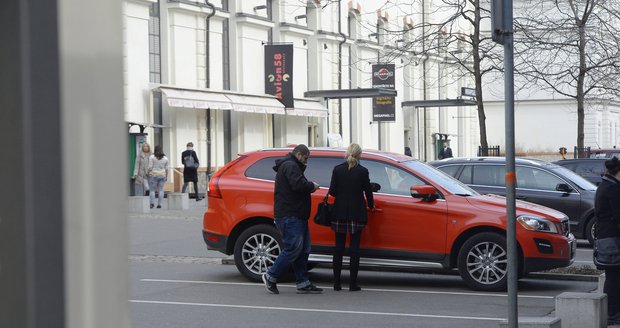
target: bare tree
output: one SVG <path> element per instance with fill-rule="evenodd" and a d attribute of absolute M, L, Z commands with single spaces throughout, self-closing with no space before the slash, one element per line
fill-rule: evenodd
<path fill-rule="evenodd" d="M 584 132 L 585 102 L 590 98 L 612 99 L 620 95 L 618 80 L 620 72 L 620 52 L 618 36 L 620 32 L 620 3 L 616 0 L 558 0 L 550 1 L 529 0 L 518 2 L 523 5 L 515 8 L 515 41 L 516 75 L 522 76 L 529 84 L 569 98 L 575 99 L 577 104 L 577 147 L 584 148 Z"/>
<path fill-rule="evenodd" d="M 411 36 L 399 50 L 411 52 L 416 55 L 435 57 L 440 62 L 451 64 L 445 65 L 446 69 L 454 68 L 453 75 L 460 77 L 466 76 L 472 78 L 475 82 L 477 108 L 480 138 L 480 144 L 484 149 L 488 149 L 486 122 L 482 89 L 483 76 L 492 71 L 501 71 L 501 53 L 496 43 L 492 42 L 490 33 L 486 33 L 480 28 L 486 23 L 490 23 L 490 2 L 486 0 L 418 0 L 405 6 L 411 8 L 421 8 L 422 12 L 417 14 L 422 17 L 421 21 L 416 22 L 412 29 L 407 31 L 394 31 L 386 30 L 385 34 L 398 35 L 408 32 Z M 387 1 L 384 6 L 396 5 L 394 1 Z M 403 2 L 397 0 L 398 6 L 402 6 Z M 426 12 L 424 8 L 433 8 Z"/>

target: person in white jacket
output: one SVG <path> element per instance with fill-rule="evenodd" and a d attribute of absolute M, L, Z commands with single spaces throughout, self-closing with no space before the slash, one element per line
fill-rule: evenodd
<path fill-rule="evenodd" d="M 169 161 L 163 152 L 161 146 L 156 146 L 153 155 L 149 158 L 148 174 L 150 189 L 149 200 L 150 198 L 150 208 L 154 208 L 154 202 L 155 192 L 158 191 L 158 203 L 157 208 L 161 208 L 164 196 L 164 185 L 167 180 L 167 177 L 169 169 Z"/>
<path fill-rule="evenodd" d="M 148 143 L 144 142 L 141 146 L 141 151 L 137 154 L 135 159 L 134 170 L 132 178 L 135 184 L 135 195 L 141 196 L 148 195 L 149 189 L 149 185 L 147 173 L 148 173 L 149 159 L 152 154 L 150 146 Z"/>

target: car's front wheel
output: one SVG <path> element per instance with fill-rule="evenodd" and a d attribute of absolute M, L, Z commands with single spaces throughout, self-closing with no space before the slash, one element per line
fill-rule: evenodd
<path fill-rule="evenodd" d="M 594 243 L 596 231 L 596 218 L 592 217 L 588 222 L 586 226 L 586 230 L 585 231 L 586 237 L 590 245 L 593 245 Z"/>
<path fill-rule="evenodd" d="M 458 266 L 459 272 L 465 283 L 471 288 L 476 290 L 491 291 L 498 291 L 505 290 L 507 286 L 507 268 L 508 264 L 505 237 L 496 233 L 488 232 L 483 232 L 475 235 L 471 237 L 464 243 L 459 252 L 458 257 Z"/>
<path fill-rule="evenodd" d="M 261 281 L 261 275 L 264 274 L 269 266 L 273 265 L 280 252 L 281 239 L 280 234 L 274 226 L 263 224 L 252 226 L 241 233 L 235 244 L 234 251 L 234 261 L 239 271 L 247 278 L 257 282 Z"/>

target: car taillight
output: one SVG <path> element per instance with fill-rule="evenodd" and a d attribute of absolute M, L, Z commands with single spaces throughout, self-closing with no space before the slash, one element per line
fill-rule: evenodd
<path fill-rule="evenodd" d="M 225 165 L 222 169 L 218 170 L 211 178 L 209 184 L 208 193 L 208 197 L 215 198 L 223 198 L 219 186 L 219 181 L 222 175 L 229 169 L 236 164 L 246 156 L 239 156 L 234 160 Z"/>

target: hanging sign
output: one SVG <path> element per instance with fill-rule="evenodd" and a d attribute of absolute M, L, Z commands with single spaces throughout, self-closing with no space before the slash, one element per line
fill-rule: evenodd
<path fill-rule="evenodd" d="M 376 64 L 372 66 L 372 88 L 378 88 L 395 89 L 395 64 Z M 381 96 L 373 98 L 373 121 L 389 121 L 387 122 L 395 121 L 395 106 L 396 96 Z"/>
<path fill-rule="evenodd" d="M 288 45 L 265 45 L 265 93 L 273 95 L 287 108 L 294 108 L 293 91 L 293 44 Z"/>

